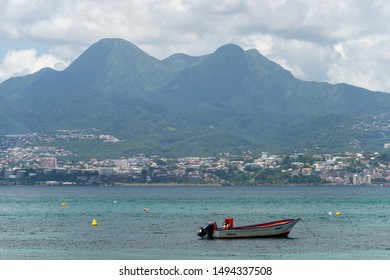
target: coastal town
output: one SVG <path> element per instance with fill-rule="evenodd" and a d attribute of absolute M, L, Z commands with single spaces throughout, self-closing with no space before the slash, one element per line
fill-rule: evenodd
<path fill-rule="evenodd" d="M 95 139 L 106 142 L 115 143 L 121 140 L 111 135 L 91 134 L 84 131 L 61 131 L 55 135 L 46 135 L 35 133 L 20 135 L 9 135 L 0 138 L 0 185 L 27 185 L 31 184 L 48 185 L 111 185 L 178 184 L 231 185 L 377 185 L 390 185 L 390 156 L 385 153 L 344 152 L 335 154 L 313 153 L 296 153 L 280 155 L 276 155 L 269 152 L 253 153 L 246 151 L 239 154 L 223 153 L 216 156 L 204 157 L 179 157 L 175 158 L 141 154 L 125 156 L 115 159 L 100 159 L 94 158 L 76 161 L 67 159 L 76 157 L 75 153 L 62 148 L 49 145 L 55 138 L 68 139 Z M 33 143 L 48 144 L 38 146 Z"/>

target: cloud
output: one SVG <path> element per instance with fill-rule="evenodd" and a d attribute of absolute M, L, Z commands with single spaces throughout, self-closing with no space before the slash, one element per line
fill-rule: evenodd
<path fill-rule="evenodd" d="M 388 48 L 390 40 L 390 34 L 388 35 L 370 35 L 354 40 L 347 41 L 342 44 L 334 47 L 340 52 L 340 45 L 342 46 L 341 54 L 338 59 L 329 64 L 327 75 L 329 82 L 336 83 L 346 81 L 349 83 L 374 90 L 382 91 L 386 90 L 390 93 L 390 82 L 388 78 L 390 71 L 390 49 Z"/>
<path fill-rule="evenodd" d="M 0 12 L 0 40 L 9 44 L 20 41 L 47 45 L 46 55 L 51 55 L 53 60 L 65 62 L 73 60 L 90 45 L 100 39 L 110 37 L 119 37 L 130 41 L 148 53 L 161 59 L 177 52 L 198 55 L 210 53 L 223 44 L 236 43 L 247 49 L 256 48 L 265 55 L 285 67 L 298 77 L 307 80 L 352 83 L 372 89 L 390 90 L 390 85 L 384 77 L 389 75 L 387 47 L 390 43 L 388 17 L 390 13 L 390 2 L 382 0 L 367 1 L 363 0 L 330 0 L 326 1 L 316 0 L 220 0 L 216 1 L 202 0 L 82 0 L 53 1 L 41 0 L 3 0 Z M 10 73 L 11 67 L 4 65 L 5 58 L 0 71 Z M 31 63 L 24 68 L 22 64 L 15 68 L 20 73 L 21 69 L 33 69 Z M 36 61 L 43 59 L 42 55 L 35 54 Z M 7 56 L 10 50 L 5 50 L 1 57 Z"/>
<path fill-rule="evenodd" d="M 9 51 L 3 60 L 0 66 L 0 82 L 10 77 L 15 76 L 19 76 L 29 74 L 37 71 L 43 68 L 48 67 L 52 68 L 56 70 L 63 70 L 68 63 L 54 56 L 49 54 L 45 54 L 38 56 L 36 49 L 27 49 L 18 51 L 13 50 Z"/>

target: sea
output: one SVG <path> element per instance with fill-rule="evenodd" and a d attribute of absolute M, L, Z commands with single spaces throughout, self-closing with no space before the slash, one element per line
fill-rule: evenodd
<path fill-rule="evenodd" d="M 5 260 L 390 260 L 390 187 L 382 186 L 0 186 L 0 259 Z M 287 238 L 262 238 L 254 239 L 206 240 L 200 239 L 195 232 L 209 221 L 214 220 L 221 226 L 225 217 L 233 217 L 235 225 L 245 225 L 290 218 L 302 218 Z M 97 221 L 97 226 L 91 226 L 93 219 Z"/>

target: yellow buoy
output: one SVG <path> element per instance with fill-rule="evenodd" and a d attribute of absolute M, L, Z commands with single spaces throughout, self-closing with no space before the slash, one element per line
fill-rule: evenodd
<path fill-rule="evenodd" d="M 340 216 L 341 214 L 338 210 L 335 214 L 336 216 Z"/>
<path fill-rule="evenodd" d="M 95 219 L 94 218 L 91 224 L 93 226 L 97 226 L 97 220 Z"/>
<path fill-rule="evenodd" d="M 62 202 L 61 205 L 62 206 L 64 207 L 68 205 L 66 202 Z"/>

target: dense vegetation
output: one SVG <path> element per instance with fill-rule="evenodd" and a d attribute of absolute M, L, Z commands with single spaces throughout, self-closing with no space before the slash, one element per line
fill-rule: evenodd
<path fill-rule="evenodd" d="M 91 46 L 64 71 L 58 72 L 51 69 L 44 69 L 32 75 L 10 79 L 0 85 L 0 116 L 2 123 L 0 134 L 9 134 L 29 132 L 47 132 L 59 129 L 73 129 L 94 128 L 121 138 L 123 142 L 112 145 L 76 142 L 64 143 L 86 156 L 117 156 L 124 153 L 142 153 L 166 155 L 207 155 L 223 152 L 250 150 L 284 150 L 307 149 L 315 151 L 372 150 L 382 149 L 384 143 L 389 142 L 389 118 L 390 94 L 374 92 L 344 84 L 334 85 L 326 83 L 304 82 L 293 77 L 290 73 L 255 50 L 245 51 L 235 45 L 223 46 L 211 54 L 198 57 L 176 54 L 164 60 L 155 59 L 127 41 L 116 39 L 104 39 Z M 381 124 L 375 123 L 372 118 L 381 118 Z M 368 127 L 358 127 L 359 123 L 367 123 Z"/>

